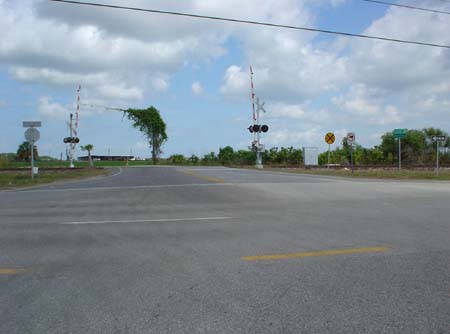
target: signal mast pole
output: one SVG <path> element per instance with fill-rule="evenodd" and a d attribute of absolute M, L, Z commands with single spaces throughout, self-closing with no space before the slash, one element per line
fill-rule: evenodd
<path fill-rule="evenodd" d="M 70 149 L 69 148 L 69 152 L 70 168 L 74 168 L 73 159 L 74 152 L 74 148 L 75 144 L 71 142 L 69 145 Z M 70 138 L 73 138 L 73 115 L 71 112 L 70 117 L 70 121 L 69 125 L 70 131 Z"/>
<path fill-rule="evenodd" d="M 255 112 L 255 98 L 253 78 L 253 74 L 252 66 L 250 66 L 251 91 L 252 105 L 253 117 L 253 124 L 254 128 L 256 124 L 258 127 L 260 123 L 260 114 L 261 106 L 259 102 L 259 98 L 257 98 L 256 103 L 257 107 Z M 256 146 L 256 152 L 257 154 L 256 163 L 255 167 L 259 169 L 263 169 L 262 160 L 262 154 L 260 142 L 260 130 L 252 132 L 254 133 L 254 139 L 252 145 L 252 147 Z"/>

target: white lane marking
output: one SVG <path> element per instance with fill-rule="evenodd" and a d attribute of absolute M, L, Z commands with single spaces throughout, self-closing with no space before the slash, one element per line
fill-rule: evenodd
<path fill-rule="evenodd" d="M 128 223 L 151 222 L 166 222 L 189 221 L 194 221 L 217 220 L 226 220 L 233 219 L 233 217 L 198 217 L 194 218 L 169 218 L 155 219 L 133 220 L 125 220 L 107 221 L 109 220 L 103 221 L 95 221 L 73 222 L 63 222 L 58 224 L 65 225 L 74 225 L 93 224 L 97 224 L 120 223 Z"/>
<path fill-rule="evenodd" d="M 112 175 L 108 176 L 109 177 L 114 177 L 119 175 L 123 173 L 123 171 L 122 167 L 117 167 L 119 168 L 119 172 L 116 173 Z"/>
<path fill-rule="evenodd" d="M 19 194 L 38 193 L 57 192 L 80 191 L 110 190 L 136 189 L 156 189 L 184 187 L 189 187 L 193 186 L 197 187 L 222 186 L 226 185 L 227 186 L 234 185 L 231 183 L 202 183 L 198 184 L 194 184 L 185 184 L 163 185 L 155 185 L 133 186 L 124 186 L 102 187 L 94 187 L 78 188 L 56 189 L 44 189 L 28 190 L 24 189 L 12 191 L 13 190 L 1 191 L 0 190 L 0 194 Z"/>

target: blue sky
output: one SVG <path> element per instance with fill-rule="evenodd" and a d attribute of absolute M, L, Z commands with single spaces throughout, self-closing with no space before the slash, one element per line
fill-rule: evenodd
<path fill-rule="evenodd" d="M 334 131 L 339 139 L 349 131 L 355 131 L 358 142 L 368 147 L 377 144 L 382 133 L 397 128 L 417 128 L 437 126 L 450 131 L 448 116 L 450 104 L 450 50 L 362 40 L 303 32 L 114 10 L 80 7 L 37 0 L 0 0 L 0 29 L 5 32 L 0 43 L 0 111 L 2 118 L 0 136 L 0 152 L 14 152 L 23 140 L 22 120 L 41 120 L 43 124 L 38 145 L 41 155 L 59 156 L 65 149 L 62 139 L 66 136 L 69 113 L 74 111 L 78 84 L 82 85 L 81 98 L 84 103 L 123 108 L 154 106 L 159 109 L 168 126 L 169 142 L 163 147 L 164 157 L 175 153 L 202 155 L 227 145 L 245 149 L 253 139 L 246 129 L 252 121 L 248 67 L 253 64 L 256 95 L 266 102 L 267 114 L 262 118 L 271 128 L 262 140 L 268 146 L 317 146 L 325 150 L 324 133 Z M 201 0 L 179 1 L 133 1 L 103 0 L 98 2 L 264 21 L 446 44 L 450 44 L 450 16 L 433 14 L 372 4 L 357 0 L 311 0 L 209 1 Z M 151 154 L 145 139 L 119 112 L 82 106 L 80 117 L 79 136 L 83 144 L 93 143 L 97 154 L 130 154 L 147 157 Z M 450 3 L 439 1 L 408 1 L 403 3 L 450 10 Z"/>

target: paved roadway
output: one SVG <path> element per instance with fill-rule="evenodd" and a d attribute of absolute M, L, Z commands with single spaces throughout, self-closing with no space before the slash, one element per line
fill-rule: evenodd
<path fill-rule="evenodd" d="M 117 169 L 114 176 L 17 191 L 0 192 L 0 333 L 358 333 L 450 334 L 450 183 L 366 181 L 221 168 L 149 167 Z"/>

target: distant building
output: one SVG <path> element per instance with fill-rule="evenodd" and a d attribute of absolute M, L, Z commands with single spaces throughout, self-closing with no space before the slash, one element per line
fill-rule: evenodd
<path fill-rule="evenodd" d="M 105 156 L 101 155 L 91 155 L 93 161 L 132 161 L 136 160 L 134 156 L 115 156 L 109 155 Z M 88 161 L 88 156 L 81 156 L 77 158 L 80 161 Z"/>

